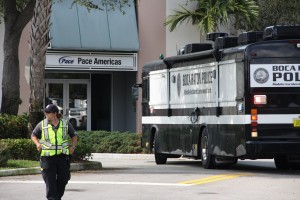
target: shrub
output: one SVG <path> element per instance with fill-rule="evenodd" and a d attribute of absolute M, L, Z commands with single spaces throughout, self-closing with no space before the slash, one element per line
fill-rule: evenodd
<path fill-rule="evenodd" d="M 83 143 L 79 140 L 76 146 L 76 150 L 74 152 L 72 156 L 72 159 L 77 160 L 89 160 L 91 158 L 91 154 L 93 153 L 91 146 L 90 146 L 87 144 Z"/>
<path fill-rule="evenodd" d="M 123 132 L 118 132 L 96 131 L 80 131 L 79 133 L 78 131 L 79 140 L 83 143 L 91 146 L 94 153 L 143 153 L 146 151 L 145 150 L 141 148 L 140 141 L 140 135 L 136 134 L 137 133 Z"/>
<path fill-rule="evenodd" d="M 72 159 L 77 161 L 80 160 L 89 160 L 92 153 L 148 153 L 140 147 L 140 138 L 141 136 L 135 133 L 125 132 L 124 133 L 118 132 L 96 131 L 78 131 L 78 142 L 74 153 Z M 40 154 L 36 149 L 35 144 L 29 139 L 1 139 L 0 144 L 2 143 L 3 148 L 0 147 L 0 158 L 5 157 L 1 155 L 1 150 L 4 149 L 8 149 L 8 152 L 11 152 L 9 159 L 22 160 L 39 160 Z M 6 150 L 4 151 L 6 156 L 8 155 Z"/>
<path fill-rule="evenodd" d="M 3 139 L 2 141 L 6 143 L 8 146 L 12 156 L 12 159 L 34 160 L 39 160 L 39 155 L 41 154 L 37 151 L 36 146 L 31 140 L 32 139 Z"/>
<path fill-rule="evenodd" d="M 20 159 L 25 160 L 39 160 L 40 156 L 40 152 L 37 151 L 36 146 L 31 140 L 32 139 L 2 139 L 0 142 L 4 143 L 7 147 L 9 152 L 11 152 L 11 159 L 20 160 Z M 90 158 L 91 156 L 92 150 L 88 145 L 83 143 L 79 141 L 73 156 L 71 157 L 75 160 L 86 160 Z"/>
<path fill-rule="evenodd" d="M 28 131 L 27 127 L 28 121 L 28 116 L 24 113 L 23 115 L 15 116 L 14 115 L 0 114 L 0 139 L 15 138 L 27 138 L 28 136 Z"/>
<path fill-rule="evenodd" d="M 7 144 L 1 141 L 0 142 L 0 167 L 5 166 L 6 166 L 7 162 L 11 157 L 9 149 Z"/>

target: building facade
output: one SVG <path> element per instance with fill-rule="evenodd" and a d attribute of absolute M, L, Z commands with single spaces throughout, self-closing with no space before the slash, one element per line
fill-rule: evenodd
<path fill-rule="evenodd" d="M 141 111 L 140 100 L 133 102 L 131 98 L 131 88 L 133 84 L 141 82 L 141 71 L 144 64 L 151 61 L 159 59 L 159 55 L 174 56 L 184 44 L 200 42 L 200 33 L 195 25 L 183 24 L 171 33 L 164 25 L 165 18 L 180 4 L 184 4 L 186 0 L 137 0 L 134 5 L 124 7 L 125 15 L 117 10 L 92 11 L 88 12 L 85 8 L 75 5 L 71 7 L 72 0 L 67 0 L 60 3 L 54 3 L 52 9 L 50 38 L 51 42 L 46 56 L 45 77 L 45 104 L 52 103 L 58 105 L 63 115 L 71 121 L 78 130 L 97 130 L 141 132 Z M 28 63 L 29 49 L 28 45 L 30 24 L 23 31 L 20 46 L 20 82 L 22 103 L 19 109 L 19 113 L 27 112 L 29 107 L 29 98 L 28 71 L 29 67 Z M 3 32 L 4 28 L 3 23 L 0 28 L 1 43 L 3 44 Z M 1 67 L 0 80 L 2 80 L 2 71 Z M 3 64 L 3 54 L 1 60 Z"/>

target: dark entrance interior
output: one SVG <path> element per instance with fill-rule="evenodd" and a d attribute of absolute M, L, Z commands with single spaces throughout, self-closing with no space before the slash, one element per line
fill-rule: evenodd
<path fill-rule="evenodd" d="M 111 131 L 111 75 L 109 74 L 92 74 L 91 81 L 91 129 L 94 130 L 102 130 Z"/>

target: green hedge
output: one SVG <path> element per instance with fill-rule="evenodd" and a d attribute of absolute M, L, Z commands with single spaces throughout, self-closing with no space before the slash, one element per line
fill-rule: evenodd
<path fill-rule="evenodd" d="M 140 143 L 140 135 L 135 133 L 123 132 L 125 133 L 118 132 L 96 131 L 78 131 L 78 141 L 76 149 L 72 157 L 75 160 L 87 160 L 91 158 L 91 153 L 147 153 L 146 150 L 142 149 Z M 35 160 L 39 160 L 39 153 L 36 149 L 35 144 L 29 139 L 0 139 L 0 143 L 5 143 L 7 146 L 11 155 L 10 154 L 10 159 Z M 0 157 L 3 156 L 0 150 Z M 5 153 L 7 152 L 3 150 Z"/>
<path fill-rule="evenodd" d="M 89 160 L 91 157 L 91 155 L 93 152 L 92 148 L 87 144 L 80 140 L 78 140 L 76 147 L 76 148 L 73 155 L 72 154 L 72 159 L 75 160 Z"/>
<path fill-rule="evenodd" d="M 22 114 L 24 115 L 20 115 L 16 116 L 14 115 L 0 114 L 0 139 L 15 138 L 28 138 L 28 127 L 27 129 L 28 121 L 28 117 L 26 113 Z"/>
<path fill-rule="evenodd" d="M 3 139 L 0 141 L 2 141 L 8 145 L 9 150 L 11 154 L 11 158 L 9 159 L 13 159 L 32 160 L 39 160 L 39 153 L 36 148 L 36 145 L 30 140 L 32 139 Z"/>
<path fill-rule="evenodd" d="M 1 141 L 0 142 L 0 167 L 6 166 L 7 162 L 11 156 L 9 149 L 7 144 Z"/>
<path fill-rule="evenodd" d="M 37 151 L 36 146 L 31 139 L 2 139 L 0 142 L 5 143 L 8 147 L 10 154 L 10 159 L 21 160 L 19 159 L 26 160 L 39 160 L 40 156 L 40 152 Z M 91 156 L 92 151 L 89 147 L 88 145 L 84 144 L 80 141 L 78 141 L 78 144 L 75 152 L 73 156 L 71 157 L 75 160 L 86 160 L 90 158 Z M 0 151 L 0 157 L 2 156 Z"/>
<path fill-rule="evenodd" d="M 79 133 L 78 131 L 79 140 L 80 140 L 84 143 L 90 145 L 94 153 L 147 153 L 142 147 L 141 149 L 140 139 L 140 135 L 136 134 L 137 133 L 123 132 L 119 132 L 97 131 L 80 131 Z"/>

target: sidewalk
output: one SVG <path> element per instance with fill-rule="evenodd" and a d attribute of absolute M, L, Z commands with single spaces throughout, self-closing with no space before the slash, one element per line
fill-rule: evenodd
<path fill-rule="evenodd" d="M 141 160 L 139 159 L 146 160 L 144 159 L 149 160 L 154 159 L 154 155 L 152 154 L 127 154 L 103 153 L 94 153 L 92 154 L 93 160 L 104 159 L 121 159 L 138 160 L 136 159 Z"/>
<path fill-rule="evenodd" d="M 153 155 L 151 154 L 122 154 L 102 153 L 93 153 L 91 162 L 77 163 L 71 163 L 71 166 L 70 170 L 72 171 L 89 170 L 96 170 L 102 169 L 102 163 L 98 160 L 105 159 L 127 159 L 131 160 L 142 159 L 153 159 Z M 40 171 L 40 167 L 34 167 L 30 168 L 22 168 L 14 169 L 0 170 L 0 177 L 7 176 L 27 175 L 32 174 L 37 174 L 41 173 Z M 93 160 L 97 160 L 98 161 L 93 161 Z"/>

